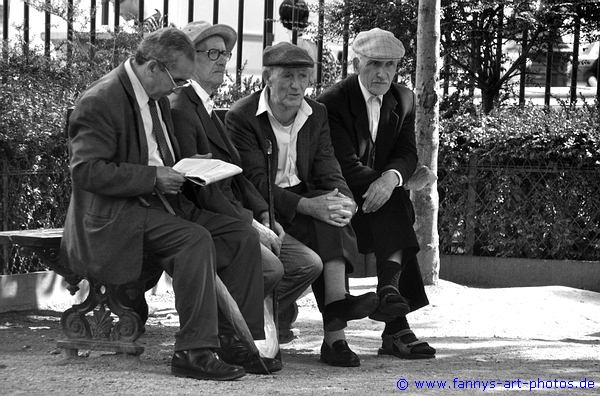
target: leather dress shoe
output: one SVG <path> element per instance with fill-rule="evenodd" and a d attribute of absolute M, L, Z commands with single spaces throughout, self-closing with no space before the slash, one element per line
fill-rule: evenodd
<path fill-rule="evenodd" d="M 349 347 L 345 340 L 338 340 L 333 343 L 331 347 L 324 342 L 321 347 L 321 353 L 320 360 L 323 362 L 332 366 L 347 367 L 356 367 L 360 366 L 360 359 Z"/>
<path fill-rule="evenodd" d="M 396 290 L 395 292 L 383 294 L 379 296 L 379 304 L 376 310 L 368 316 L 369 318 L 376 321 L 387 322 L 406 315 L 411 312 L 410 303 L 399 293 Z"/>
<path fill-rule="evenodd" d="M 326 331 L 335 331 L 340 330 L 346 327 L 347 321 L 352 320 L 361 319 L 368 316 L 376 310 L 379 304 L 379 300 L 376 293 L 369 292 L 359 296 L 353 296 L 347 293 L 344 299 L 332 302 L 326 305 L 323 314 L 324 327 Z"/>
<path fill-rule="evenodd" d="M 228 364 L 219 359 L 212 350 L 206 348 L 202 349 L 196 349 L 184 351 L 176 351 L 172 357 L 171 368 L 172 374 L 179 377 L 188 377 L 203 380 L 233 380 L 241 377 L 245 375 L 244 368 L 237 366 Z"/>
<path fill-rule="evenodd" d="M 242 366 L 247 373 L 258 374 L 269 374 L 282 370 L 282 363 L 280 353 L 274 358 L 260 357 L 250 352 L 246 346 L 236 336 L 224 335 L 219 336 L 221 347 L 216 351 L 222 361 L 234 365 Z"/>

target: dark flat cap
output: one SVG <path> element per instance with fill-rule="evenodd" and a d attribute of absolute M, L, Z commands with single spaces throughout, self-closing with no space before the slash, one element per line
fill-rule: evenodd
<path fill-rule="evenodd" d="M 314 62 L 313 60 L 306 50 L 288 42 L 282 42 L 275 45 L 266 47 L 263 52 L 263 66 L 299 67 L 314 67 Z"/>

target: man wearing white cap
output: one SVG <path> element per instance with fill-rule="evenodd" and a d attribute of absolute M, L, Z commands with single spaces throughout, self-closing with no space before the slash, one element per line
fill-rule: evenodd
<path fill-rule="evenodd" d="M 379 307 L 369 318 L 387 323 L 382 335 L 383 344 L 378 353 L 406 359 L 433 358 L 436 350 L 417 338 L 411 330 L 406 318 L 407 314 L 428 304 L 416 256 L 419 248 L 413 227 L 414 213 L 409 193 L 402 187 L 416 169 L 417 157 L 415 138 L 415 98 L 412 91 L 394 82 L 399 62 L 405 52 L 403 45 L 391 32 L 375 28 L 358 34 L 351 46 L 356 55 L 352 63 L 356 74 L 348 77 L 324 92 L 318 99 L 327 106 L 332 142 L 344 176 L 359 206 L 358 213 L 351 219 L 357 235 L 359 250 L 363 253 L 374 252 L 377 264 Z"/>

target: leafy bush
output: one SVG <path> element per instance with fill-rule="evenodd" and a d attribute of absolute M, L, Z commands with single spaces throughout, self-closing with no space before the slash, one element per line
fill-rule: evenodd
<path fill-rule="evenodd" d="M 600 260 L 600 120 L 597 106 L 579 108 L 500 108 L 486 116 L 470 113 L 442 120 L 440 138 L 440 242 L 442 252 L 450 254 L 557 259 Z"/>

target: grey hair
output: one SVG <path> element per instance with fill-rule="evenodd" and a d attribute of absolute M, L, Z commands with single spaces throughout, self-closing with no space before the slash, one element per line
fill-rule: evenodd
<path fill-rule="evenodd" d="M 139 66 L 150 60 L 156 60 L 167 66 L 174 66 L 178 57 L 182 54 L 192 62 L 195 57 L 195 50 L 191 41 L 187 35 L 178 29 L 173 27 L 168 27 L 154 31 L 144 38 L 137 48 L 135 55 L 135 61 Z"/>

